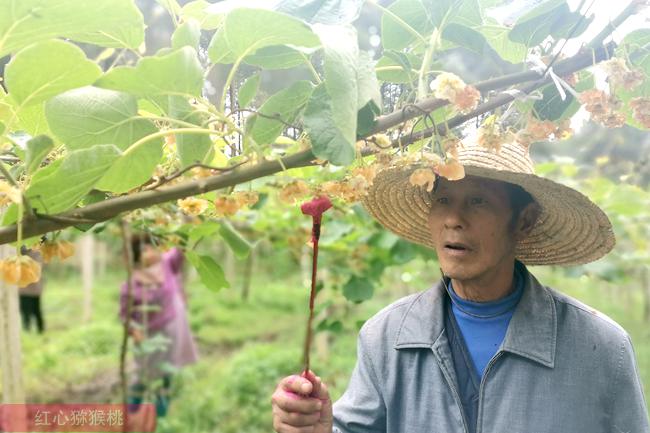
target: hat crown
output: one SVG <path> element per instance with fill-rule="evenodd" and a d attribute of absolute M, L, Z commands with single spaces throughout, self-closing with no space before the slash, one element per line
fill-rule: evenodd
<path fill-rule="evenodd" d="M 498 152 L 486 148 L 475 143 L 468 143 L 463 147 L 458 149 L 458 160 L 462 165 L 505 171 L 529 174 L 534 174 L 534 165 L 530 157 L 529 148 L 515 143 L 504 143 Z"/>

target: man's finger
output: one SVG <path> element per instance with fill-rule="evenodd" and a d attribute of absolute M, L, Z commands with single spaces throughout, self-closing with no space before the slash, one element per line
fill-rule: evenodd
<path fill-rule="evenodd" d="M 297 412 L 305 414 L 309 414 L 320 411 L 323 403 L 317 398 L 306 397 L 289 391 L 279 390 L 272 396 L 272 402 L 285 411 L 290 412 Z"/>
<path fill-rule="evenodd" d="M 296 427 L 300 427 L 313 426 L 317 424 L 320 418 L 320 413 L 318 412 L 310 414 L 304 414 L 295 412 L 291 412 L 277 411 L 276 417 L 282 422 L 288 425 Z"/>
<path fill-rule="evenodd" d="M 293 375 L 287 377 L 281 381 L 281 387 L 283 390 L 304 395 L 309 395 L 313 390 L 313 385 L 310 380 L 304 377 L 297 375 Z"/>

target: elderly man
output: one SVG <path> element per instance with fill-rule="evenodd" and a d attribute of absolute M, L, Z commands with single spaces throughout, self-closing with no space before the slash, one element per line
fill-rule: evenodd
<path fill-rule="evenodd" d="M 459 158 L 468 176 L 455 182 L 440 178 L 432 194 L 408 181 L 416 167 L 392 167 L 379 173 L 363 204 L 378 221 L 403 238 L 435 248 L 444 277 L 433 288 L 395 301 L 366 322 L 359 333 L 356 365 L 345 393 L 333 406 L 325 384 L 311 372 L 307 377 L 292 376 L 282 379 L 272 397 L 275 430 L 280 433 L 306 432 L 319 433 L 418 433 L 422 432 L 467 433 L 650 433 L 647 411 L 630 337 L 619 325 L 590 307 L 540 284 L 524 265 L 574 265 L 596 260 L 611 250 L 615 241 L 609 220 L 603 212 L 585 196 L 566 186 L 535 176 L 526 148 L 506 144 L 498 155 L 474 145 L 461 150 Z"/>

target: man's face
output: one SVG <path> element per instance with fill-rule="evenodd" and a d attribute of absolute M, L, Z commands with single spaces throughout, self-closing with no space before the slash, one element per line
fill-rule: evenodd
<path fill-rule="evenodd" d="M 469 176 L 458 181 L 449 181 L 442 178 L 438 179 L 438 187 L 433 197 L 433 202 L 429 217 L 429 225 L 441 267 L 444 273 L 451 278 L 460 281 L 469 281 L 489 277 L 513 264 L 516 240 L 514 231 L 510 224 L 512 213 L 510 202 L 505 185 L 501 182 Z"/>

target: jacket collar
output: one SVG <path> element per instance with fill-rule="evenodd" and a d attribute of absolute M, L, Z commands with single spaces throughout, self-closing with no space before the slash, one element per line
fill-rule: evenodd
<path fill-rule="evenodd" d="M 529 359 L 551 368 L 554 366 L 557 326 L 557 319 L 554 301 L 548 289 L 541 285 L 533 275 L 529 273 L 525 266 L 518 262 L 525 280 L 524 291 L 511 320 L 500 350 L 510 352 Z M 444 307 L 447 294 L 442 280 L 433 287 L 417 296 L 408 307 L 402 319 L 394 345 L 395 349 L 416 348 L 432 348 L 444 331 Z"/>

